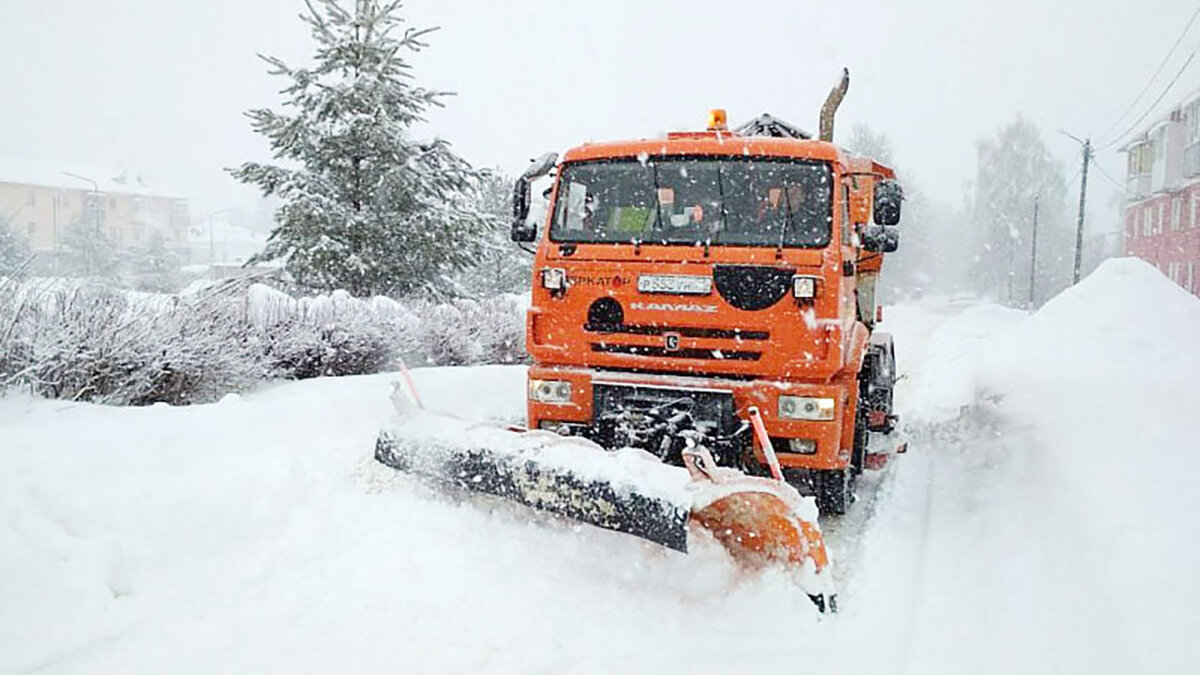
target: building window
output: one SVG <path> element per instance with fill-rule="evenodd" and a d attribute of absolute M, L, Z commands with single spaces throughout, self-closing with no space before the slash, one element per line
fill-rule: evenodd
<path fill-rule="evenodd" d="M 1129 155 L 1129 175 L 1134 176 L 1143 175 L 1151 173 L 1154 154 L 1153 145 L 1149 140 L 1133 147 L 1128 151 Z"/>
<path fill-rule="evenodd" d="M 27 204 L 29 206 L 36 206 L 36 191 L 31 190 L 28 197 Z"/>
<path fill-rule="evenodd" d="M 1166 222 L 1166 201 L 1162 199 L 1158 204 L 1155 233 L 1159 234 L 1164 231 Z"/>
<path fill-rule="evenodd" d="M 1141 211 L 1142 231 L 1142 237 L 1148 237 L 1151 233 L 1151 227 L 1152 205 L 1147 205 L 1142 207 Z"/>
<path fill-rule="evenodd" d="M 1182 198 L 1178 197 L 1174 197 L 1172 200 L 1171 225 L 1171 231 L 1181 231 L 1182 209 Z"/>

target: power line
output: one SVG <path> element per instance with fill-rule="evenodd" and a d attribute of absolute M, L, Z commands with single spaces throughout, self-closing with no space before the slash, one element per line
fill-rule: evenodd
<path fill-rule="evenodd" d="M 1093 165 L 1100 173 L 1104 177 L 1108 180 L 1113 187 L 1120 191 L 1125 192 L 1126 186 L 1122 185 L 1115 179 L 1098 163 L 1093 163 Z"/>
<path fill-rule="evenodd" d="M 1081 172 L 1081 167 L 1076 167 L 1076 169 L 1072 175 L 1065 184 L 1065 187 L 1068 189 L 1072 187 L 1076 178 L 1078 178 Z"/>
<path fill-rule="evenodd" d="M 1120 116 L 1106 129 L 1100 134 L 1104 136 L 1119 125 L 1136 106 L 1150 89 L 1153 83 L 1175 52 L 1186 36 L 1197 17 L 1200 16 L 1200 6 L 1198 6 L 1192 15 L 1175 42 L 1149 79 L 1144 87 Z"/>
<path fill-rule="evenodd" d="M 1196 47 L 1189 55 L 1176 74 L 1159 95 L 1138 120 L 1133 123 L 1128 129 L 1115 137 L 1108 143 L 1101 148 L 1107 149 L 1125 137 L 1140 125 L 1143 120 L 1150 115 L 1179 79 L 1195 57 L 1200 47 Z"/>

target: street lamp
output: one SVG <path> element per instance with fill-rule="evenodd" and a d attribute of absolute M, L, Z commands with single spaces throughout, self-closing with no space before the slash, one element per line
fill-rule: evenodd
<path fill-rule="evenodd" d="M 62 171 L 63 175 L 88 182 L 92 184 L 93 204 L 93 209 L 95 213 L 94 219 L 97 230 L 100 230 L 99 192 L 97 182 L 90 178 L 66 171 Z"/>
<path fill-rule="evenodd" d="M 94 221 L 96 233 L 100 233 L 101 229 L 100 216 L 100 200 L 98 186 L 97 182 L 88 177 L 65 171 L 62 171 L 63 175 L 87 182 L 92 185 L 93 208 L 94 214 Z M 91 271 L 90 259 L 85 262 L 86 268 L 86 272 L 90 275 Z M 55 247 L 57 250 L 57 234 L 55 231 Z M 57 252 L 56 250 L 55 261 L 55 267 L 57 267 Z M 55 219 L 55 229 L 57 229 L 57 216 Z"/>

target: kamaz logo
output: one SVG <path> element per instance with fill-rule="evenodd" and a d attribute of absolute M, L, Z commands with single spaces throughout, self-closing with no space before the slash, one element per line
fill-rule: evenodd
<path fill-rule="evenodd" d="M 634 302 L 629 305 L 634 310 L 661 311 L 690 312 L 703 313 L 716 313 L 718 309 L 716 305 L 707 305 L 691 303 L 652 303 Z"/>

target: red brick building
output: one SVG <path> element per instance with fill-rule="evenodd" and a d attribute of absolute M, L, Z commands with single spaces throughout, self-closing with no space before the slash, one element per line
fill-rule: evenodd
<path fill-rule="evenodd" d="M 1153 264 L 1166 275 L 1194 294 L 1200 297 L 1200 91 L 1150 126 L 1122 148 L 1128 155 L 1124 242 L 1125 255 L 1139 257 Z"/>

